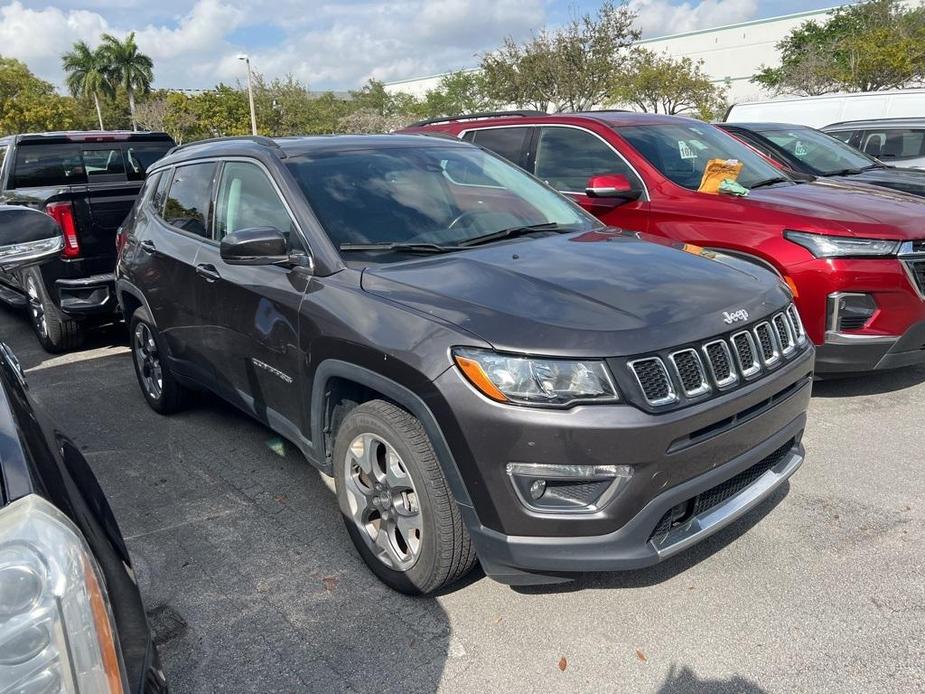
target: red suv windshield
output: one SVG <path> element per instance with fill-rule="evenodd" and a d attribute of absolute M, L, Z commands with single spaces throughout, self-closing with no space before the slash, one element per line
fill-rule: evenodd
<path fill-rule="evenodd" d="M 620 127 L 618 131 L 623 138 L 664 175 L 673 182 L 691 190 L 697 190 L 700 185 L 705 166 L 710 159 L 737 160 L 744 164 L 737 182 L 748 189 L 771 180 L 780 180 L 781 172 L 739 141 L 712 126 L 693 122 L 689 124 L 666 124 Z"/>

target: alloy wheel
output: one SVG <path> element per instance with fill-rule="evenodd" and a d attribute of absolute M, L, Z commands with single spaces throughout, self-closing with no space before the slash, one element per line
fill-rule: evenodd
<path fill-rule="evenodd" d="M 140 322 L 136 326 L 133 338 L 133 350 L 143 386 L 148 396 L 154 400 L 158 400 L 162 392 L 163 384 L 163 377 L 159 353 L 151 330 L 147 324 Z"/>
<path fill-rule="evenodd" d="M 30 315 L 34 326 L 36 330 L 43 339 L 47 337 L 47 321 L 45 313 L 45 309 L 40 296 L 34 279 L 30 276 L 26 282 L 26 290 L 28 295 Z"/>
<path fill-rule="evenodd" d="M 414 484 L 402 459 L 391 445 L 377 434 L 362 433 L 353 440 L 347 450 L 343 481 L 351 518 L 371 552 L 384 564 L 391 569 L 404 572 L 411 568 L 419 556 L 423 534 L 423 520 Z"/>

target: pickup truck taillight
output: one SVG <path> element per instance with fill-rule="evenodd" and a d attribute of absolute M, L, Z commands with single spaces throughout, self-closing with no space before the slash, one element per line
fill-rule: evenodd
<path fill-rule="evenodd" d="M 62 257 L 67 258 L 76 258 L 80 256 L 81 251 L 77 233 L 76 224 L 73 206 L 71 202 L 54 202 L 46 205 L 45 212 L 57 222 L 63 231 L 64 239 L 64 248 L 62 252 Z"/>

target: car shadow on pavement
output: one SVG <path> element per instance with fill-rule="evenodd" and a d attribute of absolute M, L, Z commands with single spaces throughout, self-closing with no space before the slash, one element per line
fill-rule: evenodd
<path fill-rule="evenodd" d="M 859 396 L 883 394 L 903 390 L 925 382 L 925 366 L 916 366 L 906 368 L 846 376 L 835 376 L 823 378 L 813 382 L 813 396 L 824 398 L 854 397 Z"/>
<path fill-rule="evenodd" d="M 790 484 L 788 480 L 766 499 L 744 516 L 720 531 L 675 556 L 653 566 L 637 570 L 576 574 L 570 582 L 535 586 L 513 586 L 514 591 L 524 594 L 542 594 L 569 592 L 591 589 L 645 588 L 667 581 L 683 573 L 721 550 L 731 543 L 736 541 L 775 509 L 789 492 Z"/>
<path fill-rule="evenodd" d="M 678 667 L 673 663 L 665 679 L 655 694 L 770 694 L 769 691 L 744 677 L 735 675 L 728 679 L 701 679 L 694 671 L 687 667 Z"/>

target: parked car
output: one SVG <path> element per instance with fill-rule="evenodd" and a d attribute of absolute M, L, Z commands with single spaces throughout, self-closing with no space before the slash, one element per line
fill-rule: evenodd
<path fill-rule="evenodd" d="M 687 252 L 612 230 L 502 158 L 455 140 L 391 135 L 222 140 L 182 146 L 156 165 L 126 225 L 117 272 L 117 293 L 131 332 L 132 353 L 142 394 L 153 409 L 164 414 L 182 407 L 189 387 L 214 391 L 287 438 L 321 471 L 334 477 L 337 497 L 350 537 L 368 566 L 389 586 L 408 593 L 431 593 L 463 576 L 478 558 L 488 575 L 508 583 L 560 581 L 563 573 L 636 568 L 667 558 L 732 521 L 780 486 L 803 461 L 802 436 L 813 371 L 813 352 L 784 283 L 761 267 L 688 248 Z"/>
<path fill-rule="evenodd" d="M 834 137 L 876 158 L 897 166 L 917 168 L 925 168 L 925 117 L 918 118 L 886 119 L 843 121 L 825 126 L 822 130 Z"/>
<path fill-rule="evenodd" d="M 0 689 L 5 692 L 143 693 L 156 694 L 168 692 L 126 547 L 105 496 L 80 451 L 33 402 L 20 365 L 7 345 L 0 342 L 0 587 Z M 0 267 L 23 267 L 57 255 L 65 244 L 59 227 L 43 213 L 19 207 L 0 207 Z"/>
<path fill-rule="evenodd" d="M 754 148 L 792 176 L 813 178 L 822 177 L 832 181 L 866 184 L 885 187 L 920 196 L 925 196 L 925 171 L 887 165 L 840 140 L 818 130 L 804 126 L 774 123 L 720 123 L 719 127 Z"/>
<path fill-rule="evenodd" d="M 899 118 L 918 117 L 925 113 L 925 89 L 903 89 L 894 90 L 781 98 L 764 101 L 736 103 L 729 108 L 724 119 L 728 122 L 781 122 L 796 123 L 817 128 L 840 121 L 868 118 Z"/>
<path fill-rule="evenodd" d="M 65 234 L 65 246 L 58 260 L 20 271 L 0 272 L 0 300 L 10 305 L 28 308 L 32 326 L 40 343 L 49 352 L 67 351 L 79 345 L 85 329 L 114 320 L 118 315 L 113 286 L 116 230 L 132 206 L 144 179 L 147 168 L 175 144 L 165 133 L 112 132 L 70 132 L 17 135 L 0 138 L 0 204 L 22 205 L 45 211 L 59 223 Z"/>
<path fill-rule="evenodd" d="M 925 203 L 912 196 L 871 186 L 846 185 L 836 181 L 796 182 L 755 151 L 714 126 L 687 118 L 624 112 L 591 112 L 553 115 L 530 113 L 463 117 L 419 123 L 405 132 L 448 134 L 494 150 L 569 196 L 608 224 L 689 243 L 743 258 L 778 272 L 791 288 L 809 334 L 817 346 L 817 372 L 826 374 L 863 372 L 925 362 Z M 732 159 L 743 164 L 738 180 L 747 196 L 699 192 L 707 161 Z"/>

